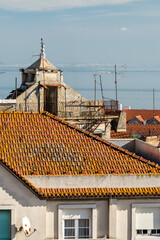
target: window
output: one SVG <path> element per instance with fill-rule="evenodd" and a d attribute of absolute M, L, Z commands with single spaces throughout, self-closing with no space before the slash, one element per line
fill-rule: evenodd
<path fill-rule="evenodd" d="M 58 212 L 59 218 L 59 228 L 58 232 L 59 236 L 59 239 L 76 239 L 93 238 L 97 238 L 96 228 L 97 222 L 96 224 L 97 219 L 96 214 L 96 205 L 92 204 L 87 204 L 89 205 L 60 205 L 59 208 L 59 214 Z"/>
<path fill-rule="evenodd" d="M 142 207 L 144 208 L 137 208 L 136 211 L 136 225 L 137 235 L 159 235 L 160 225 L 160 208 L 150 207 L 152 208 L 146 207 Z"/>
<path fill-rule="evenodd" d="M 78 221 L 78 238 L 89 238 L 89 219 L 81 219 L 79 220 Z"/>
<path fill-rule="evenodd" d="M 137 229 L 137 235 L 143 235 L 156 236 L 160 236 L 160 229 Z"/>
<path fill-rule="evenodd" d="M 89 219 L 77 219 L 75 220 L 64 220 L 64 239 L 72 239 L 85 238 L 89 238 L 90 234 L 89 235 L 90 230 L 89 223 Z"/>
<path fill-rule="evenodd" d="M 153 239 L 154 236 L 158 237 L 159 240 L 160 236 L 160 204 L 158 203 L 144 203 L 142 204 L 132 204 L 132 239 L 141 239 L 141 237 L 147 239 Z"/>
<path fill-rule="evenodd" d="M 74 239 L 75 237 L 75 220 L 64 220 L 64 238 L 67 239 Z"/>

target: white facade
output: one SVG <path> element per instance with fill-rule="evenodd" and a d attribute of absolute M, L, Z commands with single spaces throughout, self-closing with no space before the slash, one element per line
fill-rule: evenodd
<path fill-rule="evenodd" d="M 10 227 L 12 240 L 27 239 L 21 229 L 22 223 L 22 219 L 25 215 L 30 219 L 32 230 L 36 229 L 36 231 L 32 233 L 29 239 L 37 240 L 70 239 L 66 236 L 72 231 L 74 238 L 79 238 L 80 234 L 86 234 L 86 238 L 97 239 L 103 239 L 105 238 L 121 240 L 149 240 L 160 239 L 159 231 L 160 229 L 160 197 L 155 198 L 133 197 L 109 198 L 100 198 L 70 200 L 42 199 L 35 195 L 35 192 L 29 189 L 7 169 L 0 165 L 0 213 L 4 210 L 10 210 L 11 222 Z M 150 182 L 154 185 L 155 178 L 150 175 Z M 73 226 L 67 225 L 68 223 Z"/>
<path fill-rule="evenodd" d="M 12 240 L 18 240 L 27 239 L 24 234 L 23 230 L 21 230 L 22 224 L 22 218 L 26 216 L 30 219 L 32 230 L 36 229 L 36 231 L 28 238 L 32 240 L 57 239 L 64 239 L 62 226 L 63 220 L 67 217 L 67 213 L 73 220 L 76 215 L 76 219 L 81 218 L 81 219 L 88 218 L 90 219 L 90 237 L 95 239 L 100 238 L 107 234 L 108 201 L 94 201 L 90 200 L 81 202 L 80 200 L 76 201 L 66 201 L 68 200 L 60 201 L 51 200 L 49 201 L 45 200 L 41 200 L 36 196 L 14 176 L 6 169 L 0 165 L 0 211 L 4 210 L 10 210 L 11 220 L 11 224 L 10 228 Z"/>

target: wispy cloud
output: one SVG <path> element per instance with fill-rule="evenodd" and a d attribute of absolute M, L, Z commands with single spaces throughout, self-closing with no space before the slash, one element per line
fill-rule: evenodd
<path fill-rule="evenodd" d="M 87 17 L 74 17 L 70 16 L 67 16 L 63 17 L 63 20 L 66 21 L 73 21 L 71 22 L 76 21 L 82 21 L 87 20 Z"/>
<path fill-rule="evenodd" d="M 115 17 L 128 16 L 131 14 L 128 12 L 107 12 L 98 10 L 96 11 L 91 11 L 92 14 L 88 17 L 91 18 L 98 18 L 111 17 Z M 80 17 L 76 16 L 76 17 L 69 15 L 63 15 L 63 20 L 66 21 L 81 21 L 86 20 L 89 18 L 87 17 Z"/>
<path fill-rule="evenodd" d="M 105 5 L 115 5 L 128 3 L 133 2 L 143 1 L 141 0 L 22 0 L 24 1 L 20 0 L 0 0 L 0 9 L 10 10 L 15 11 L 51 11 L 59 9 L 75 8 L 82 7 L 96 6 Z"/>
<path fill-rule="evenodd" d="M 119 17 L 124 16 L 128 16 L 132 13 L 126 11 L 125 13 L 124 11 L 118 12 L 119 11 L 115 12 L 117 11 L 113 12 L 106 12 L 106 10 L 92 10 L 91 13 L 93 14 L 92 17 L 98 17 L 96 16 L 101 17 L 117 17 L 121 16 Z"/>
<path fill-rule="evenodd" d="M 119 29 L 123 32 L 129 31 L 129 28 L 125 27 L 122 27 Z"/>
<path fill-rule="evenodd" d="M 126 32 L 130 30 L 128 27 L 122 26 L 123 27 L 115 28 L 116 31 L 119 31 Z"/>

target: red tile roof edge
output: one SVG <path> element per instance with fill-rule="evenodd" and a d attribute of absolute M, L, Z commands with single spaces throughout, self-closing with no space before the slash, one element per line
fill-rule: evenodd
<path fill-rule="evenodd" d="M 57 199 L 55 200 L 64 199 L 90 199 L 97 198 L 95 199 L 113 198 L 111 197 L 118 198 L 129 198 L 138 197 L 142 198 L 144 197 L 151 198 L 160 197 L 160 187 L 144 187 L 140 188 L 71 188 L 67 189 L 63 188 L 59 189 L 47 188 L 39 188 L 38 191 L 42 198 L 49 199 Z"/>
<path fill-rule="evenodd" d="M 17 172 L 2 159 L 1 158 L 0 163 L 3 167 L 4 167 L 14 176 L 25 186 L 35 195 L 41 200 L 46 199 L 51 199 L 55 200 L 64 199 L 90 199 L 97 198 L 95 199 L 113 198 L 111 197 L 120 198 L 145 197 L 149 198 L 156 197 L 160 197 L 160 187 L 152 187 L 148 188 L 144 187 L 140 188 L 66 188 L 68 189 L 63 188 L 59 188 L 55 189 L 51 188 L 36 188 L 33 184 L 20 174 Z"/>

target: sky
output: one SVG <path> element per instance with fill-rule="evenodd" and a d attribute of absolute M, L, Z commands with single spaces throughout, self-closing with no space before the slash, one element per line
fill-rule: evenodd
<path fill-rule="evenodd" d="M 126 64 L 136 66 L 160 66 L 160 0 L 44 0 L 0 0 L 0 64 L 4 66 L 13 65 L 13 66 L 30 64 L 36 60 L 37 56 L 40 52 L 40 40 L 42 37 L 45 44 L 47 59 L 56 65 L 57 64 Z"/>

